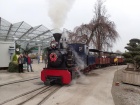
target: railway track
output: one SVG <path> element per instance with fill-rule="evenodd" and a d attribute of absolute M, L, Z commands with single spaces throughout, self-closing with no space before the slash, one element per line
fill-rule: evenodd
<path fill-rule="evenodd" d="M 33 78 L 26 79 L 22 80 L 19 80 L 7 83 L 3 84 L 0 84 L 0 87 L 12 84 L 24 82 L 33 80 L 41 78 L 39 77 L 35 77 Z"/>
<path fill-rule="evenodd" d="M 41 100 L 37 105 L 41 105 L 42 104 L 51 96 L 57 91 L 61 88 L 59 87 L 58 87 L 55 89 L 50 93 Z"/>
<path fill-rule="evenodd" d="M 42 87 L 32 90 L 22 94 L 12 98 L 5 101 L 1 103 L 0 104 L 1 105 L 5 104 L 14 100 L 23 96 L 25 96 L 36 91 L 46 87 L 47 86 L 42 86 Z"/>
<path fill-rule="evenodd" d="M 60 89 L 60 87 L 52 86 L 47 86 L 49 87 L 44 86 L 39 88 L 38 88 L 28 92 L 22 94 L 12 98 L 1 103 L 0 104 L 1 105 L 6 105 L 4 104 L 8 105 L 6 104 L 11 105 L 13 100 L 14 102 L 15 100 L 14 104 L 17 105 L 22 105 L 27 103 L 35 99 L 36 97 L 41 95 L 44 94 L 44 96 L 39 102 L 38 101 L 36 105 L 41 105 L 43 103 L 52 95 L 58 90 Z M 18 102 L 18 99 L 21 100 L 19 99 L 24 97 L 26 97 L 26 98 L 24 101 L 22 101 Z M 28 97 L 30 98 L 27 98 L 27 94 L 28 95 L 32 95 Z M 37 91 L 39 92 L 36 92 Z"/>

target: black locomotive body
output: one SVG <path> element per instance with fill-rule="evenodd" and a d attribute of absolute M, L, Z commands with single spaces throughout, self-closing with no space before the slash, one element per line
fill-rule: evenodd
<path fill-rule="evenodd" d="M 74 55 L 72 51 L 69 47 L 65 47 L 62 43 L 60 43 L 61 34 L 57 33 L 55 34 L 54 35 L 55 41 L 54 41 L 51 43 L 51 47 L 47 49 L 48 53 L 47 55 L 48 61 L 48 63 L 47 68 L 44 68 L 41 73 L 41 80 L 46 84 L 58 83 L 63 84 L 69 84 L 71 81 L 75 76 L 74 73 L 75 75 L 75 59 Z"/>

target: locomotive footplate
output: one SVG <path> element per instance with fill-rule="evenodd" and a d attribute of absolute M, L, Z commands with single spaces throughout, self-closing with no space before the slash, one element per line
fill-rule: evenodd
<path fill-rule="evenodd" d="M 46 85 L 52 85 L 57 84 L 62 85 L 62 77 L 58 76 L 49 76 L 45 79 L 47 80 L 43 83 Z"/>

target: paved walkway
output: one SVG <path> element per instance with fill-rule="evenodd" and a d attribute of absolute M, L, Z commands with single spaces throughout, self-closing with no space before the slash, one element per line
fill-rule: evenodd
<path fill-rule="evenodd" d="M 39 63 L 38 65 L 37 60 L 33 60 L 32 69 L 33 67 L 34 72 L 27 72 L 27 70 L 24 70 L 24 73 L 10 73 L 5 70 L 0 70 L 0 84 L 1 84 L 13 81 L 18 80 L 29 78 L 38 76 L 39 78 L 41 70 L 45 67 L 45 64 L 43 63 Z"/>
<path fill-rule="evenodd" d="M 94 70 L 89 74 L 85 77 L 79 78 L 79 79 L 75 81 L 75 84 L 70 86 L 66 86 L 62 87 L 59 91 L 49 98 L 43 105 L 114 105 L 113 99 L 111 93 L 111 89 L 114 76 L 114 74 L 117 69 L 116 65 L 111 67 L 107 67 L 102 69 Z M 119 69 L 123 67 L 124 66 L 119 66 Z"/>
<path fill-rule="evenodd" d="M 117 67 L 115 66 L 111 66 L 113 67 L 108 67 L 96 70 L 94 70 L 91 72 L 86 76 L 82 76 L 73 82 L 74 85 L 66 85 L 64 86 L 46 101 L 43 105 L 114 105 L 113 99 L 111 93 L 111 89 L 115 71 L 117 70 Z M 45 64 L 43 63 L 37 64 L 37 61 L 33 61 L 35 62 L 32 64 L 34 72 L 29 72 L 25 71 L 25 73 L 8 73 L 8 72 L 3 70 L 1 71 L 0 72 L 0 84 L 1 84 L 13 81 L 18 80 L 29 78 L 37 76 L 40 77 L 40 73 L 43 67 L 45 67 Z M 5 92 L 7 93 L 9 97 L 5 96 L 8 100 L 8 98 L 13 97 L 13 93 L 16 93 L 14 92 L 19 91 L 14 95 L 21 94 L 21 92 L 23 92 L 33 88 L 38 87 L 36 84 L 37 83 L 41 83 L 43 84 L 39 84 L 42 86 L 44 85 L 41 80 L 39 79 L 35 81 L 37 82 L 26 82 L 21 84 L 15 85 L 13 85 L 12 92 L 9 86 L 1 87 L 1 92 L 3 92 L 3 95 L 6 95 Z M 119 69 L 123 67 L 124 66 L 119 66 Z M 4 98 L 0 100 L 2 101 L 6 99 Z M 9 90 L 9 94 L 7 91 L 7 90 Z M 22 89 L 22 91 L 19 90 Z"/>

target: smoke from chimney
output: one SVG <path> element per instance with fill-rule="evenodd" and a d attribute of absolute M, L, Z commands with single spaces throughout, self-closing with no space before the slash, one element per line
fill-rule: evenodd
<path fill-rule="evenodd" d="M 55 28 L 60 29 L 63 25 L 64 24 L 67 17 L 67 15 L 71 8 L 75 0 L 49 0 L 49 9 L 48 14 L 51 19 L 53 24 L 53 28 Z"/>

